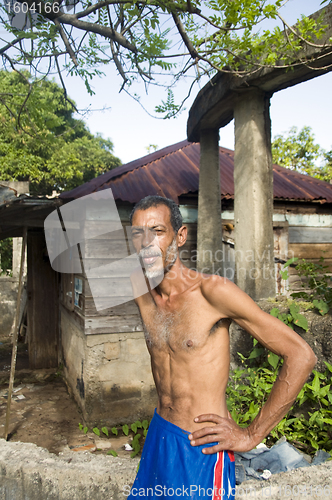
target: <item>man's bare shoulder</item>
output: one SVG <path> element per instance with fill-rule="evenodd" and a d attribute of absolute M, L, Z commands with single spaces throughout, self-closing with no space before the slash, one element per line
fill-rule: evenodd
<path fill-rule="evenodd" d="M 216 275 L 212 275 L 202 274 L 201 288 L 203 296 L 209 301 L 214 299 L 223 297 L 229 294 L 233 295 L 239 288 L 232 282 L 227 278 L 220 276 Z"/>
<path fill-rule="evenodd" d="M 234 319 L 240 315 L 246 310 L 251 312 L 255 311 L 257 313 L 262 312 L 255 302 L 244 292 L 240 288 L 227 278 L 215 275 L 205 275 L 201 285 L 202 294 L 209 303 L 211 305 L 228 317 Z"/>

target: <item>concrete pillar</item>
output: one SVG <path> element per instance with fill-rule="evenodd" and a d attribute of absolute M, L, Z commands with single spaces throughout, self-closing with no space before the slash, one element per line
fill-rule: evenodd
<path fill-rule="evenodd" d="M 270 100 L 268 95 L 258 90 L 254 89 L 243 92 L 239 97 L 234 107 L 235 129 L 234 184 L 235 253 L 235 276 L 237 285 L 254 299 L 265 298 L 275 295 L 273 224 L 272 220 L 273 212 L 273 180 L 271 146 L 271 125 L 269 113 Z"/>
<path fill-rule="evenodd" d="M 200 169 L 199 182 L 198 205 L 197 242 L 198 261 L 197 266 L 198 270 L 210 274 L 222 274 L 222 236 L 221 213 L 220 175 L 219 152 L 219 129 L 210 129 L 201 131 L 200 140 Z"/>

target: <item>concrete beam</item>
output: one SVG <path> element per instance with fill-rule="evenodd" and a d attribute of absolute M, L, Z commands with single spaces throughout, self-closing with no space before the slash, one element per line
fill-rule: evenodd
<path fill-rule="evenodd" d="M 116 458 L 111 456 L 87 454 L 68 451 L 57 456 L 31 443 L 9 442 L 0 439 L 0 500 L 125 500 L 129 485 L 133 483 L 139 459 Z M 250 498 L 267 498 L 271 500 L 288 500 L 292 498 L 329 499 L 332 491 L 332 461 L 320 465 L 301 468 L 278 474 L 273 474 L 269 480 L 263 481 L 252 480 L 243 482 L 236 487 L 236 500 L 246 500 Z M 306 492 L 302 497 L 298 495 L 299 491 Z M 137 493 L 137 499 L 144 498 Z"/>
<path fill-rule="evenodd" d="M 218 260 L 218 251 L 220 252 L 222 248 L 221 202 L 220 185 L 219 143 L 219 129 L 213 130 L 202 130 L 200 136 L 200 171 L 199 180 L 198 203 L 197 240 L 198 270 L 210 274 L 222 274 L 220 255 Z"/>
<path fill-rule="evenodd" d="M 257 88 L 270 94 L 324 74 L 332 70 L 332 52 L 329 40 L 332 35 L 332 3 L 309 17 L 316 19 L 324 10 L 323 24 L 329 26 L 324 36 L 316 42 L 321 48 L 307 46 L 297 54 L 297 58 L 293 62 L 293 69 L 289 71 L 279 67 L 259 69 L 247 77 L 241 77 L 221 73 L 217 75 L 199 92 L 190 110 L 187 125 L 187 132 L 188 140 L 195 142 L 200 140 L 200 131 L 207 129 L 218 129 L 228 124 L 233 118 L 233 112 L 239 90 L 244 89 Z"/>
<path fill-rule="evenodd" d="M 275 285 L 273 252 L 274 248 L 273 235 L 273 183 L 271 149 L 271 128 L 269 112 L 269 100 L 264 93 L 258 90 L 253 90 L 238 96 L 234 110 L 235 120 L 234 189 L 235 248 L 235 268 L 236 282 L 240 288 L 250 295 L 254 300 L 275 295 Z"/>

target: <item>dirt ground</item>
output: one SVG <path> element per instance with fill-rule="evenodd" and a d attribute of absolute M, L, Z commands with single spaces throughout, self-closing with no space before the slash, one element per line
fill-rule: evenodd
<path fill-rule="evenodd" d="M 76 403 L 69 395 L 65 384 L 60 373 L 53 369 L 45 370 L 29 370 L 29 363 L 27 345 L 19 341 L 13 396 L 11 406 L 9 432 L 9 440 L 33 443 L 48 450 L 52 453 L 58 454 L 68 447 L 77 451 L 83 451 L 88 450 L 97 453 L 106 453 L 111 449 L 116 451 L 120 457 L 124 456 L 129 457 L 131 452 L 124 449 L 124 445 L 130 442 L 130 437 L 123 436 L 117 437 L 112 435 L 108 438 L 104 436 L 98 437 L 91 430 L 86 434 L 79 429 L 79 423 L 83 423 L 82 416 Z M 11 339 L 7 338 L 0 338 L 0 437 L 4 437 L 7 403 L 7 399 L 12 350 Z"/>

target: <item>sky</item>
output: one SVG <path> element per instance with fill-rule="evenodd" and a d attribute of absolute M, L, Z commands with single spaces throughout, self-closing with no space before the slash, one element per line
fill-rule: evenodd
<path fill-rule="evenodd" d="M 81 81 L 72 82 L 68 79 L 66 83 L 69 95 L 75 99 L 79 108 L 101 109 L 110 105 L 110 109 L 103 111 L 95 111 L 83 117 L 92 133 L 100 133 L 104 138 L 108 137 L 114 142 L 114 154 L 120 158 L 123 163 L 139 158 L 147 154 L 147 148 L 150 144 L 157 145 L 159 149 L 181 141 L 187 138 L 186 129 L 188 114 L 192 100 L 185 111 L 175 119 L 163 120 L 152 118 L 131 98 L 126 94 L 118 94 L 118 85 L 114 83 L 116 76 L 114 72 L 103 79 L 94 81 L 96 96 L 91 98 L 87 94 Z M 278 92 L 274 94 L 271 100 L 270 112 L 272 125 L 272 138 L 276 135 L 286 133 L 292 126 L 296 126 L 299 130 L 306 125 L 311 127 L 317 143 L 326 150 L 332 149 L 332 128 L 331 124 L 332 108 L 331 90 L 332 86 L 332 72 L 327 74 Z M 220 145 L 230 149 L 234 149 L 234 121 L 220 130 Z M 78 89 L 78 85 L 82 85 L 82 89 Z"/>
<path fill-rule="evenodd" d="M 110 138 L 114 144 L 114 154 L 120 158 L 123 163 L 145 156 L 150 144 L 157 145 L 159 149 L 186 139 L 186 127 L 189 109 L 199 88 L 195 90 L 191 99 L 187 101 L 186 110 L 175 119 L 165 120 L 152 118 L 133 99 L 123 92 L 119 93 L 121 82 L 113 67 L 109 67 L 106 76 L 92 81 L 96 95 L 91 97 L 87 94 L 84 84 L 76 78 L 67 78 L 66 83 L 69 95 L 75 99 L 79 108 L 101 109 L 110 108 L 104 111 L 94 111 L 84 118 L 92 133 L 100 133 L 104 137 Z M 272 123 L 272 138 L 276 135 L 286 133 L 293 125 L 300 129 L 305 126 L 310 126 L 315 136 L 317 143 L 326 150 L 332 149 L 332 129 L 331 125 L 332 107 L 331 91 L 332 85 L 332 72 L 299 85 L 275 93 L 272 98 L 270 111 Z M 283 16 L 291 23 L 295 23 L 299 13 L 308 14 L 320 9 L 320 0 L 290 0 L 284 8 Z M 220 145 L 232 149 L 234 148 L 234 121 L 220 130 Z M 155 105 L 158 89 L 151 87 L 148 96 L 142 96 L 144 103 L 148 108 L 152 101 Z M 179 92 L 188 87 L 185 81 L 179 89 Z"/>
<path fill-rule="evenodd" d="M 108 65 L 105 76 L 93 80 L 92 85 L 95 92 L 95 96 L 89 96 L 83 82 L 77 77 L 69 77 L 65 79 L 68 95 L 74 99 L 79 109 L 101 110 L 87 112 L 83 117 L 91 132 L 95 134 L 99 133 L 105 138 L 110 138 L 114 144 L 114 154 L 120 158 L 123 163 L 145 156 L 149 145 L 156 145 L 158 149 L 162 148 L 186 139 L 186 127 L 189 109 L 200 88 L 195 88 L 191 97 L 187 102 L 185 111 L 180 114 L 176 119 L 165 120 L 152 118 L 128 95 L 124 92 L 118 93 L 122 83 L 112 64 Z M 286 133 L 292 126 L 296 126 L 299 130 L 306 125 L 311 127 L 317 143 L 326 150 L 332 149 L 332 135 L 331 130 L 332 102 L 331 96 L 332 72 L 325 75 L 276 93 L 272 96 L 270 112 L 272 123 L 272 139 L 275 135 Z M 289 23 L 294 24 L 300 13 L 308 15 L 320 9 L 321 0 L 289 0 L 284 8 L 283 15 Z M 234 148 L 234 123 L 232 122 L 220 130 L 220 145 L 232 149 Z M 151 110 L 160 99 L 160 94 L 158 88 L 150 87 L 148 96 L 142 95 L 142 102 Z M 180 95 L 185 93 L 189 82 L 182 82 L 176 90 Z"/>

